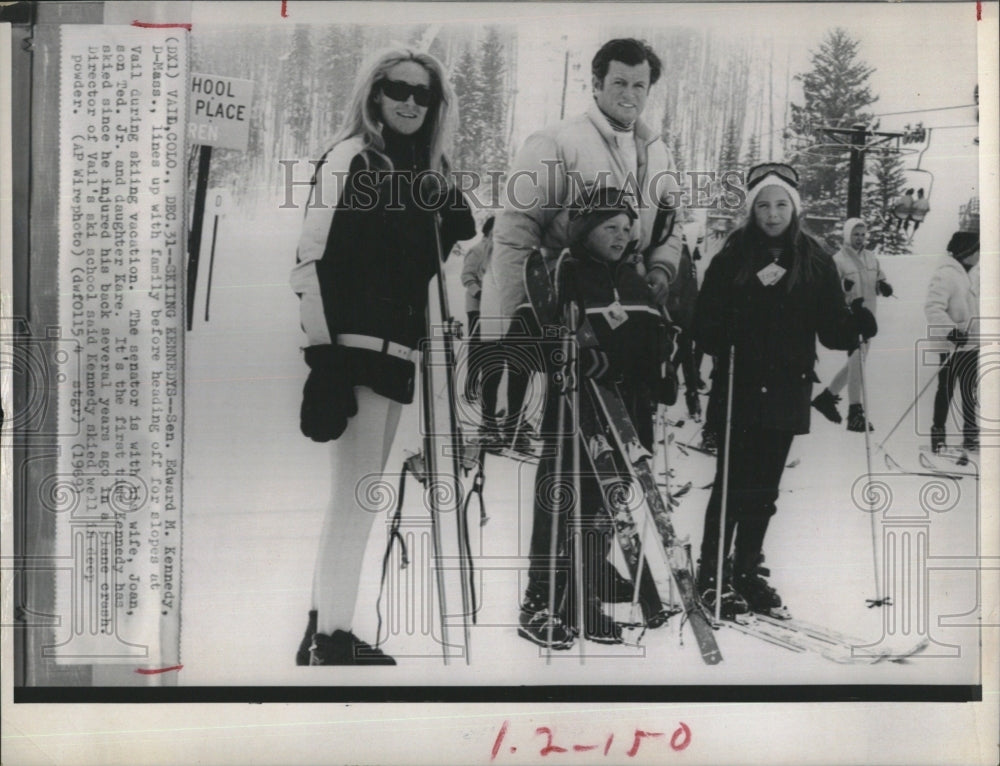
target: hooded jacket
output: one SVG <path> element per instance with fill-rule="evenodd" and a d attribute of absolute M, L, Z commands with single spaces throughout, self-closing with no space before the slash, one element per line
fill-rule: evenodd
<path fill-rule="evenodd" d="M 860 218 L 851 218 L 846 221 L 843 228 L 843 245 L 833 257 L 844 291 L 845 300 L 848 306 L 857 298 L 862 298 L 867 309 L 875 315 L 877 303 L 877 283 L 885 278 L 875 254 L 869 250 L 856 251 L 850 244 L 850 235 L 855 227 L 864 223 Z M 851 288 L 847 289 L 847 282 L 851 283 Z"/>
<path fill-rule="evenodd" d="M 594 102 L 585 113 L 550 126 L 530 136 L 516 156 L 508 175 L 508 198 L 495 223 L 493 256 L 484 281 L 483 314 L 509 318 L 526 297 L 523 285 L 523 265 L 530 251 L 540 248 L 551 263 L 568 244 L 568 208 L 581 191 L 580 185 L 595 183 L 632 192 L 637 197 L 639 217 L 633 228 L 633 238 L 638 239 L 637 266 L 640 276 L 659 267 L 673 280 L 680 257 L 680 236 L 671 226 L 665 226 L 659 242 L 652 241 L 659 200 L 676 201 L 679 186 L 673 173 L 675 165 L 659 134 L 638 120 L 633 134 L 616 133 Z M 627 155 L 622 148 L 622 141 L 634 141 L 638 166 L 637 178 L 630 178 Z"/>
<path fill-rule="evenodd" d="M 967 272 L 958 260 L 951 257 L 943 257 L 929 284 L 924 309 L 926 319 L 928 323 L 928 335 L 932 340 L 931 347 L 945 353 L 955 349 L 955 345 L 947 340 L 947 336 L 954 328 L 970 334 L 971 343 L 975 343 L 978 332 L 979 296 L 979 264 Z"/>

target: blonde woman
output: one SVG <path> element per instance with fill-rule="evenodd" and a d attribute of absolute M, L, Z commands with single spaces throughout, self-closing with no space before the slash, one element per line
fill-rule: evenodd
<path fill-rule="evenodd" d="M 355 636 L 352 630 L 363 556 L 376 513 L 359 505 L 355 492 L 358 479 L 383 472 L 404 405 L 413 402 L 417 347 L 426 332 L 425 319 L 429 279 L 438 272 L 434 211 L 439 212 L 445 256 L 457 240 L 475 236 L 474 219 L 460 192 L 443 184 L 449 168 L 445 154 L 455 120 L 455 99 L 440 61 L 425 53 L 396 48 L 377 53 L 360 72 L 343 126 L 317 169 L 290 282 L 300 301 L 301 326 L 306 335 L 305 358 L 310 370 L 303 392 L 301 430 L 315 441 L 330 442 L 332 495 L 324 518 L 314 576 L 308 628 L 296 658 L 297 664 L 328 665 L 395 665 L 395 660 Z"/>

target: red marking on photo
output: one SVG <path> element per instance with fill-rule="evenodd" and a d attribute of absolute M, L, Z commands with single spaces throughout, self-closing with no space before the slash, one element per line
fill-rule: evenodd
<path fill-rule="evenodd" d="M 492 749 L 491 757 L 491 761 L 495 759 L 500 749 L 502 743 L 507 731 L 509 722 L 505 720 L 497 736 Z M 514 748 L 510 749 L 513 753 Z"/>
<path fill-rule="evenodd" d="M 182 669 L 184 665 L 177 665 L 168 667 L 155 669 L 137 668 L 134 672 L 145 675 L 153 675 L 173 671 L 178 671 Z"/>
<path fill-rule="evenodd" d="M 177 28 L 184 29 L 191 32 L 192 26 L 190 23 L 160 23 L 142 22 L 137 20 L 133 20 L 131 25 L 135 27 L 158 29 Z"/>
<path fill-rule="evenodd" d="M 287 10 L 287 0 L 282 0 L 281 5 L 281 18 L 287 18 L 288 15 Z"/>

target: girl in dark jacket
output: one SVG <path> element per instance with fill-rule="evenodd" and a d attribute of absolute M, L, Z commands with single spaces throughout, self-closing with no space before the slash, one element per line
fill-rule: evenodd
<path fill-rule="evenodd" d="M 723 554 L 727 558 L 735 535 L 731 581 L 727 564 L 722 587 L 722 612 L 729 617 L 749 610 L 788 616 L 777 593 L 766 580 L 767 570 L 761 569 L 763 540 L 779 494 L 779 484 L 794 435 L 808 433 L 817 337 L 826 348 L 850 351 L 877 331 L 874 316 L 858 302 L 846 307 L 834 262 L 801 228 L 797 173 L 786 164 L 770 163 L 754 167 L 747 175 L 747 222 L 733 232 L 708 268 L 695 310 L 695 341 L 721 362 L 712 386 L 710 411 L 726 413 L 730 348 L 734 349 L 732 412 L 730 427 L 728 496 Z M 706 512 L 698 580 L 704 601 L 714 609 L 724 466 L 724 423 L 714 423 L 720 435 L 716 477 Z"/>
<path fill-rule="evenodd" d="M 357 638 L 351 630 L 364 551 L 376 512 L 359 504 L 358 480 L 383 472 L 404 404 L 413 402 L 416 350 L 424 334 L 429 279 L 436 274 L 435 209 L 440 210 L 444 254 L 458 241 L 475 235 L 473 218 L 460 192 L 426 193 L 429 186 L 441 191 L 447 169 L 445 150 L 455 118 L 455 100 L 441 63 L 428 54 L 405 50 L 388 50 L 375 55 L 359 75 L 344 124 L 316 171 L 291 282 L 300 300 L 301 324 L 307 338 L 304 356 L 310 371 L 303 393 L 301 428 L 306 437 L 331 444 L 332 495 L 325 514 L 314 575 L 309 625 L 296 659 L 298 664 L 328 665 L 395 664 L 391 657 Z"/>

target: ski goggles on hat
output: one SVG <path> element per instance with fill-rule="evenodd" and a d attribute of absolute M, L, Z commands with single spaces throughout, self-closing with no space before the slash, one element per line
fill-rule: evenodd
<path fill-rule="evenodd" d="M 569 210 L 569 221 L 574 221 L 594 213 L 625 213 L 632 221 L 638 217 L 631 195 L 621 189 L 602 187 L 591 192 L 582 194 Z"/>
<path fill-rule="evenodd" d="M 795 169 L 788 165 L 783 163 L 764 163 L 755 166 L 748 171 L 746 182 L 746 186 L 747 190 L 754 188 L 768 176 L 773 174 L 791 186 L 797 189 L 799 181 L 799 177 Z"/>
<path fill-rule="evenodd" d="M 417 85 L 398 80 L 384 79 L 379 82 L 379 86 L 382 93 L 395 101 L 404 102 L 412 95 L 416 105 L 427 108 L 437 100 L 434 91 L 429 87 L 422 85 Z"/>

